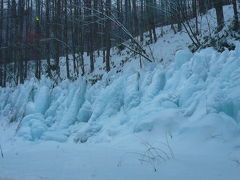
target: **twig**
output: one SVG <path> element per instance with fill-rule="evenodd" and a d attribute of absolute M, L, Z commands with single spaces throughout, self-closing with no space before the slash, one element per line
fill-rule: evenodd
<path fill-rule="evenodd" d="M 3 152 L 1 144 L 0 145 L 1 155 L 3 159 L 4 157 Z"/>
<path fill-rule="evenodd" d="M 127 47 L 127 48 L 138 54 L 147 60 L 147 61 L 151 62 L 154 60 L 151 60 L 148 56 L 148 55 L 145 50 L 141 45 L 134 37 L 126 28 L 122 23 L 118 21 L 118 20 L 111 12 L 111 16 L 107 15 L 104 13 L 98 10 L 93 8 L 83 7 L 82 8 L 84 9 L 92 11 L 101 15 L 108 19 L 114 23 L 121 28 L 126 35 L 128 35 L 135 45 L 136 45 L 137 49 L 138 50 L 131 49 L 133 48 Z M 81 8 L 81 6 L 76 5 L 72 5 L 76 7 L 80 7 Z"/>

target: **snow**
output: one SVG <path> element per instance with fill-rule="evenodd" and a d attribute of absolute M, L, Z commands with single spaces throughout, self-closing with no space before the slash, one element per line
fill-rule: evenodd
<path fill-rule="evenodd" d="M 141 179 L 139 180 L 149 179 L 153 180 L 164 179 L 174 180 L 179 179 L 202 179 L 237 180 L 239 176 L 239 165 L 234 161 L 239 155 L 230 150 L 228 142 L 222 143 L 220 137 L 212 137 L 200 143 L 192 142 L 191 147 L 185 140 L 178 139 L 178 143 L 174 143 L 173 149 L 175 158 L 171 158 L 170 160 L 155 162 L 157 169 L 156 173 L 150 162 L 141 162 L 137 159 L 143 158 L 139 154 L 145 151 L 145 145 L 139 145 L 137 150 L 132 148 L 120 147 L 115 144 L 80 144 L 48 142 L 32 143 L 29 144 L 25 142 L 21 144 L 23 146 L 12 145 L 4 159 L 1 159 L 1 173 L 0 177 L 11 177 L 15 179 L 39 180 L 40 179 L 56 179 L 60 180 L 71 179 L 83 179 L 87 180 L 94 179 L 130 180 L 135 179 Z M 136 144 L 137 138 L 127 141 Z M 232 149 L 239 150 L 239 146 L 233 146 Z M 155 140 L 159 144 L 160 140 Z"/>
<path fill-rule="evenodd" d="M 193 54 L 186 50 L 181 50 L 176 53 L 175 62 L 166 67 L 160 64 L 148 65 L 138 71 L 133 67 L 114 77 L 114 81 L 109 82 L 108 77 L 92 86 L 87 84 L 85 79 L 81 78 L 74 82 L 64 81 L 54 88 L 50 80 L 34 81 L 28 82 L 16 88 L 1 89 L 1 115 L 1 121 L 3 128 L 6 120 L 18 115 L 18 109 L 25 109 L 17 135 L 14 139 L 17 143 L 3 145 L 5 157 L 1 159 L 1 165 L 0 169 L 2 177 L 11 177 L 19 179 L 40 179 L 45 177 L 49 179 L 75 179 L 79 176 L 85 179 L 157 179 L 161 178 L 172 179 L 203 179 L 207 176 L 211 179 L 222 179 L 237 180 L 240 175 L 239 171 L 240 117 L 240 60 L 239 55 L 240 43 L 236 42 L 237 48 L 233 51 L 226 50 L 221 54 L 210 48 L 205 49 Z M 164 157 L 154 150 L 156 158 L 150 159 L 145 154 L 148 145 L 164 153 Z M 12 99 L 11 93 L 19 100 L 16 104 Z M 26 159 L 26 165 L 18 165 Z M 56 173 L 60 167 L 63 173 Z M 126 154 L 122 163 L 122 154 Z M 175 156 L 171 156 L 172 150 Z"/>
<path fill-rule="evenodd" d="M 181 50 L 177 52 L 175 56 L 175 68 L 177 71 L 180 67 L 181 68 L 182 65 L 191 59 L 193 55 L 192 54 L 192 53 L 185 50 L 185 51 L 183 50 Z"/>
<path fill-rule="evenodd" d="M 139 60 L 137 56 L 125 64 L 120 73 L 116 73 L 116 69 L 104 74 L 101 80 L 93 85 L 87 83 L 90 77 L 81 77 L 75 81 L 65 80 L 58 84 L 44 77 L 40 81 L 32 79 L 21 85 L 14 87 L 0 88 L 0 143 L 5 158 L 0 157 L 0 179 L 6 178 L 30 180 L 40 179 L 63 180 L 67 179 L 130 180 L 136 179 L 141 180 L 151 179 L 182 180 L 190 179 L 201 180 L 209 179 L 214 180 L 238 180 L 240 176 L 240 82 L 240 43 L 235 41 L 236 49 L 231 51 L 227 50 L 220 53 L 211 48 L 204 49 L 193 54 L 186 47 L 186 37 L 178 34 L 172 38 L 173 33 L 168 33 L 158 40 L 151 48 L 158 59 L 152 63 L 143 62 L 143 68 L 139 69 Z M 161 45 L 162 40 L 168 41 L 177 40 L 173 38 L 180 38 L 178 42 L 165 46 L 166 44 Z M 116 62 L 120 63 L 127 55 L 115 55 L 111 58 L 116 58 Z M 163 56 L 164 63 L 159 62 Z M 162 49 L 166 50 L 166 54 L 162 53 Z M 170 58 L 174 62 L 167 62 Z"/>

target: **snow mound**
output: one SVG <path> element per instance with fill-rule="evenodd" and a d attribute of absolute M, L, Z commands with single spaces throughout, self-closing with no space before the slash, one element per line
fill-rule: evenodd
<path fill-rule="evenodd" d="M 236 43 L 238 47 L 232 51 L 227 50 L 222 53 L 217 52 L 211 48 L 205 49 L 193 54 L 187 50 L 181 50 L 176 53 L 174 62 L 166 67 L 160 64 L 145 64 L 144 69 L 138 69 L 134 62 L 122 73 L 105 75 L 102 80 L 92 86 L 87 84 L 85 79 L 81 78 L 74 82 L 66 80 L 54 88 L 52 83 L 49 79 L 44 79 L 39 82 L 32 80 L 15 88 L 0 88 L 0 116 L 1 123 L 9 121 L 14 121 L 18 123 L 20 128 L 16 135 L 32 141 L 41 139 L 46 140 L 65 141 L 70 138 L 80 142 L 93 141 L 108 141 L 125 135 L 151 132 L 155 134 L 163 134 L 167 132 L 178 135 L 186 135 L 190 133 L 206 138 L 214 134 L 221 134 L 225 139 L 240 133 L 239 129 L 240 115 L 240 43 Z"/>

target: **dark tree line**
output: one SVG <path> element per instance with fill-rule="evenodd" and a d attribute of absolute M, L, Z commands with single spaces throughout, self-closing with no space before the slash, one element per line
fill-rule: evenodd
<path fill-rule="evenodd" d="M 95 59 L 96 55 L 103 57 L 103 61 L 106 66 L 106 71 L 110 71 L 111 51 L 112 47 L 118 45 L 130 38 L 134 46 L 132 50 L 150 61 L 150 59 L 140 44 L 133 38 L 138 36 L 140 41 L 144 40 L 143 32 L 148 32 L 148 36 L 150 43 L 157 42 L 156 27 L 167 25 L 171 25 L 175 32 L 180 31 L 184 28 L 187 30 L 192 40 L 197 46 L 199 42 L 194 38 L 194 34 L 198 32 L 197 18 L 199 13 L 204 14 L 208 9 L 212 8 L 216 9 L 218 27 L 220 31 L 224 25 L 223 5 L 232 3 L 234 10 L 235 28 L 238 28 L 238 24 L 237 5 L 236 0 L 114 0 L 14 0 L 0 0 L 0 86 L 5 86 L 8 81 L 14 80 L 15 84 L 23 83 L 26 78 L 27 80 L 29 65 L 34 66 L 35 70 L 35 77 L 40 79 L 42 74 L 46 73 L 47 76 L 51 77 L 56 76 L 60 77 L 60 57 L 65 56 L 66 62 L 66 66 L 67 78 L 71 78 L 70 69 L 73 69 L 76 76 L 83 75 L 86 73 L 85 65 L 86 63 L 83 54 L 86 52 L 90 58 L 90 72 L 94 72 Z M 194 32 L 186 21 L 195 17 L 196 19 L 196 32 Z M 42 64 L 44 58 L 47 65 L 44 70 Z M 177 23 L 177 28 L 173 25 Z"/>

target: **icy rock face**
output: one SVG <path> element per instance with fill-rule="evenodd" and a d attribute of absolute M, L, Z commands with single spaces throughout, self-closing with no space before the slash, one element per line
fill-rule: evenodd
<path fill-rule="evenodd" d="M 34 114 L 28 115 L 23 118 L 22 120 L 21 127 L 18 132 L 19 136 L 21 136 L 29 140 L 36 140 L 40 138 L 47 129 L 43 115 L 40 113 L 36 113 Z"/>
<path fill-rule="evenodd" d="M 33 83 L 32 81 L 28 81 L 23 85 L 18 86 L 15 90 L 15 88 L 0 88 L 0 121 L 3 120 L 10 122 L 17 122 L 21 120 L 24 116 L 25 110 L 25 108 L 28 102 L 30 97 L 31 97 L 31 93 L 33 89 Z"/>
<path fill-rule="evenodd" d="M 48 92 L 50 91 L 48 87 L 44 86 L 38 88 L 34 94 L 34 96 L 33 101 L 28 102 L 28 104 L 26 106 L 26 114 L 30 114 L 39 113 L 44 114 L 47 109 L 48 109 L 49 103 L 49 97 L 50 93 Z"/>
<path fill-rule="evenodd" d="M 191 59 L 193 55 L 190 51 L 186 50 L 181 50 L 177 52 L 175 56 L 175 69 L 180 69 L 183 64 L 187 62 Z"/>
<path fill-rule="evenodd" d="M 141 101 L 140 98 L 139 83 L 140 74 L 138 73 L 136 73 L 126 78 L 124 86 L 125 88 L 123 96 L 124 100 L 123 105 L 126 110 L 130 109 L 139 105 Z"/>
<path fill-rule="evenodd" d="M 107 74 L 101 81 L 92 86 L 87 85 L 84 79 L 80 79 L 74 82 L 64 81 L 57 86 L 53 88 L 50 80 L 42 80 L 39 82 L 30 81 L 16 88 L 0 88 L 0 119 L 21 121 L 18 136 L 31 140 L 41 139 L 45 140 L 66 141 L 70 135 L 78 142 L 111 140 L 112 138 L 126 134 L 146 132 L 155 132 L 159 134 L 171 131 L 171 133 L 180 134 L 187 134 L 190 132 L 195 132 L 196 136 L 200 135 L 210 136 L 213 132 L 230 136 L 229 132 L 235 133 L 239 132 L 240 112 L 240 47 L 238 43 L 236 50 L 219 53 L 210 48 L 201 51 L 194 54 L 186 50 L 177 51 L 175 58 L 175 62 L 166 68 L 159 65 L 146 64 L 145 68 L 137 70 L 134 64 L 121 74 L 111 75 L 111 83 Z M 204 127 L 208 127 L 204 133 L 200 133 Z"/>
<path fill-rule="evenodd" d="M 80 108 L 83 104 L 85 100 L 84 95 L 85 95 L 86 87 L 86 82 L 84 81 L 80 81 L 79 86 L 78 88 L 75 87 L 70 89 L 73 89 L 73 91 L 71 91 L 71 97 L 67 100 L 65 108 L 67 109 L 63 115 L 62 120 L 60 125 L 62 128 L 66 128 L 68 127 L 76 121 L 77 119 L 78 112 Z M 85 121 L 84 118 L 83 121 Z"/>

